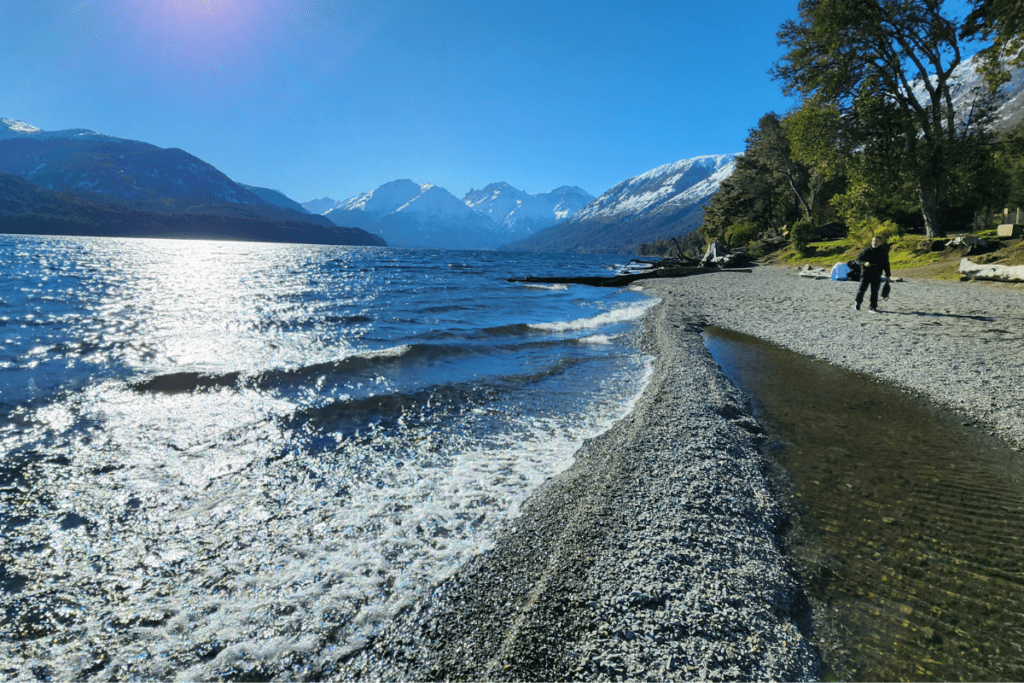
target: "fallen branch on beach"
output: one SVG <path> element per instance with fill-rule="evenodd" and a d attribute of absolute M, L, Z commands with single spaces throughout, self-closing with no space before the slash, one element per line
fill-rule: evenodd
<path fill-rule="evenodd" d="M 751 273 L 752 269 L 735 269 L 709 268 L 699 267 L 657 268 L 652 270 L 605 277 L 599 276 L 558 276 L 544 277 L 532 276 L 508 278 L 508 282 L 523 283 L 566 284 L 580 284 L 598 287 L 623 287 L 635 281 L 647 279 L 684 277 L 697 274 L 723 272 L 738 272 Z"/>
<path fill-rule="evenodd" d="M 751 273 L 752 269 L 736 267 L 751 262 L 750 257 L 742 252 L 730 252 L 715 241 L 701 260 L 686 257 L 674 258 L 664 258 L 658 261 L 650 261 L 639 259 L 633 259 L 614 276 L 565 276 L 509 278 L 508 282 L 555 284 L 580 284 L 598 287 L 622 287 L 639 280 L 659 278 L 675 278 L 698 274 L 717 272 L 738 272 Z M 635 270 L 635 264 L 639 264 L 641 270 Z"/>
<path fill-rule="evenodd" d="M 960 262 L 959 271 L 963 277 L 974 279 L 992 280 L 1006 282 L 1024 282 L 1024 266 L 1004 266 L 995 264 L 989 265 L 977 264 L 964 257 Z"/>
<path fill-rule="evenodd" d="M 799 273 L 799 276 L 808 278 L 819 279 L 831 279 L 831 275 L 830 271 L 824 268 L 813 268 L 810 266 L 805 266 L 807 267 L 798 269 Z"/>

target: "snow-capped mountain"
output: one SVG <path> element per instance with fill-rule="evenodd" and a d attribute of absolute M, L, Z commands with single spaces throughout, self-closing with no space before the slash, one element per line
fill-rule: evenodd
<path fill-rule="evenodd" d="M 511 244 L 508 248 L 535 251 L 632 254 L 643 243 L 688 233 L 699 227 L 706 203 L 735 168 L 736 154 L 696 157 L 661 166 L 620 183 L 586 206 L 562 224 L 548 228 L 529 238 Z"/>
<path fill-rule="evenodd" d="M 628 221 L 658 213 L 674 211 L 678 207 L 689 206 L 712 194 L 724 179 L 730 175 L 734 168 L 736 155 L 715 155 L 686 159 L 659 167 L 618 184 L 576 214 L 571 222 L 576 223 L 597 219 L 613 219 L 619 221 Z"/>
<path fill-rule="evenodd" d="M 16 138 L 45 139 L 70 139 L 115 142 L 133 142 L 121 138 L 105 135 L 86 129 L 73 129 L 54 131 L 44 131 L 23 121 L 4 118 L 0 118 L 0 140 Z"/>
<path fill-rule="evenodd" d="M 463 198 L 464 204 L 488 217 L 495 223 L 505 228 L 510 228 L 516 224 L 528 224 L 535 226 L 538 221 L 543 222 L 542 228 L 552 224 L 552 207 L 545 201 L 503 182 L 489 184 L 481 190 L 471 189 Z"/>
<path fill-rule="evenodd" d="M 406 179 L 387 183 L 371 191 L 343 201 L 326 198 L 303 203 L 303 207 L 312 213 L 320 213 L 338 225 L 359 227 L 382 235 L 392 247 L 410 247 L 491 249 L 528 235 L 540 228 L 550 226 L 573 214 L 593 197 L 580 188 L 564 187 L 545 194 L 530 195 L 505 183 L 494 183 L 481 190 L 471 190 L 462 201 L 443 188 L 428 183 L 422 185 Z"/>
<path fill-rule="evenodd" d="M 490 184 L 481 190 L 471 189 L 462 199 L 466 205 L 482 213 L 517 238 L 524 233 L 528 234 L 567 219 L 592 200 L 593 196 L 580 188 L 564 186 L 547 193 L 531 195 L 504 182 Z"/>
<path fill-rule="evenodd" d="M 372 216 L 383 216 L 398 210 L 420 194 L 424 190 L 421 185 L 410 180 L 406 179 L 389 182 L 369 192 L 363 193 L 339 203 L 329 211 L 353 212 L 357 211 Z"/>
<path fill-rule="evenodd" d="M 978 59 L 976 55 L 963 61 L 954 71 L 950 80 L 951 91 L 954 108 L 962 122 L 970 113 L 974 102 L 988 93 L 982 76 L 978 71 Z M 991 127 L 997 131 L 1006 131 L 1024 120 L 1024 68 L 1009 67 L 1010 81 L 1002 86 L 999 92 L 998 108 L 995 112 Z M 922 82 L 918 81 L 914 83 L 914 94 L 922 103 L 927 100 L 926 90 Z"/>
<path fill-rule="evenodd" d="M 555 217 L 559 223 L 572 217 L 580 210 L 594 200 L 594 196 L 577 186 L 562 186 L 548 193 L 537 196 L 546 199 L 552 206 Z"/>
<path fill-rule="evenodd" d="M 302 202 L 301 206 L 308 212 L 315 215 L 322 215 L 333 209 L 341 206 L 343 202 L 326 197 L 325 198 Z"/>
<path fill-rule="evenodd" d="M 470 208 L 446 190 L 430 183 L 421 185 L 406 179 L 387 183 L 371 191 L 336 204 L 323 215 L 339 226 L 356 227 L 381 235 L 390 246 L 407 248 L 486 249 L 494 248 L 504 241 L 497 233 L 497 226 L 486 217 Z M 303 205 L 306 209 L 324 200 L 317 200 Z"/>

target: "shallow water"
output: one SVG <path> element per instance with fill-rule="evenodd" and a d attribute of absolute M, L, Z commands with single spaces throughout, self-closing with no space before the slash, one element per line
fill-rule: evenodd
<path fill-rule="evenodd" d="M 631 341 L 653 300 L 636 291 L 562 286 L 532 287 L 506 282 L 511 275 L 608 274 L 609 258 L 210 242 L 0 236 L 0 652 L 0 678 L 324 678 L 393 616 L 489 544 L 538 484 L 569 466 L 579 445 L 628 412 L 649 377 L 650 363 Z"/>
<path fill-rule="evenodd" d="M 794 526 L 786 540 L 815 612 L 815 632 L 832 677 L 845 680 L 1024 680 L 1024 468 L 1021 454 L 958 415 L 868 378 L 779 348 L 749 336 L 708 327 L 705 342 L 727 376 L 750 397 L 755 413 L 778 441 L 777 455 L 789 490 Z"/>

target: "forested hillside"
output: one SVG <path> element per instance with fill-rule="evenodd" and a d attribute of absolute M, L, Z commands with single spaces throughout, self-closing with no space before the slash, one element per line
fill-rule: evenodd
<path fill-rule="evenodd" d="M 17 176 L 0 173 L 0 233 L 121 237 L 141 237 L 207 239 L 348 245 L 385 246 L 383 239 L 356 228 L 344 228 L 331 225 L 319 225 L 301 221 L 276 221 L 256 217 L 198 213 L 176 214 L 157 213 L 86 200 L 80 197 L 43 189 Z"/>

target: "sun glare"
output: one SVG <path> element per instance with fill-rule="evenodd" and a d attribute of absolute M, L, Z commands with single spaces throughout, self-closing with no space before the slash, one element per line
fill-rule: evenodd
<path fill-rule="evenodd" d="M 275 3 L 246 0 L 161 0 L 143 3 L 126 2 L 124 6 L 127 14 L 134 17 L 140 39 L 147 45 L 165 51 L 172 47 L 175 59 L 190 64 L 249 59 L 262 48 L 274 29 Z"/>

